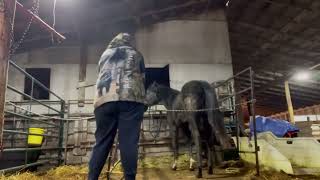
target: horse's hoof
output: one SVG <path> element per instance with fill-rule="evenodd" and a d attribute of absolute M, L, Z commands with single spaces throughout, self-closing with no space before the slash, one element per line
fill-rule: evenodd
<path fill-rule="evenodd" d="M 209 167 L 208 172 L 208 174 L 212 175 L 213 174 L 213 170 L 212 167 Z"/>
<path fill-rule="evenodd" d="M 190 158 L 190 163 L 189 161 L 190 165 L 189 163 L 189 169 L 190 171 L 194 171 L 195 169 L 195 163 L 196 161 L 194 159 Z"/>
<path fill-rule="evenodd" d="M 175 171 L 176 169 L 177 171 L 177 166 L 175 165 L 174 165 L 170 168 Z"/>
<path fill-rule="evenodd" d="M 196 178 L 197 177 L 198 178 L 202 178 L 203 177 L 202 174 L 197 174 Z"/>

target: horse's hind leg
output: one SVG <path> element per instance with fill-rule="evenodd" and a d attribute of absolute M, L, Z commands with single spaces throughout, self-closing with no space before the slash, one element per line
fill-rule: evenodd
<path fill-rule="evenodd" d="M 195 167 L 194 166 L 196 161 L 193 158 L 193 154 L 192 149 L 193 151 L 193 145 L 192 134 L 189 129 L 188 124 L 184 124 L 184 127 L 183 125 L 182 129 L 187 138 L 187 142 L 189 145 L 189 169 L 190 171 L 194 171 Z"/>
<path fill-rule="evenodd" d="M 172 138 L 172 144 L 174 156 L 174 161 L 172 166 L 172 170 L 176 170 L 177 169 L 178 153 L 178 135 L 179 137 L 178 128 L 174 125 L 173 124 L 171 128 Z"/>
<path fill-rule="evenodd" d="M 216 165 L 220 165 L 223 161 L 223 154 L 221 146 L 214 146 L 214 150 L 215 148 L 214 152 L 215 162 Z"/>
<path fill-rule="evenodd" d="M 214 144 L 212 140 L 209 140 L 209 143 L 207 144 L 208 156 L 208 174 L 213 174 L 213 168 L 215 164 L 215 151 Z"/>
<path fill-rule="evenodd" d="M 190 129 L 192 132 L 192 133 L 194 140 L 197 151 L 197 159 L 198 171 L 196 176 L 198 177 L 196 178 L 202 178 L 202 154 L 201 139 L 199 131 L 195 121 L 191 121 L 189 125 L 190 125 Z"/>
<path fill-rule="evenodd" d="M 194 171 L 195 167 L 194 166 L 195 161 L 196 162 L 193 158 L 193 154 L 192 150 L 193 146 L 192 139 L 188 140 L 190 141 L 189 144 L 190 142 L 189 147 L 189 169 L 190 171 Z"/>

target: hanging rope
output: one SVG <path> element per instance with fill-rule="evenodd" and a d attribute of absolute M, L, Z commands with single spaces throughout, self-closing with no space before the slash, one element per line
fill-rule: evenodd
<path fill-rule="evenodd" d="M 25 38 L 28 33 L 33 22 L 34 17 L 32 15 L 25 29 L 22 34 L 21 38 L 17 41 L 17 43 L 12 43 L 10 49 L 9 57 L 13 56 L 18 48 L 19 48 L 25 39 Z M 40 0 L 34 0 L 33 3 L 34 3 L 31 9 L 32 13 L 36 14 L 37 16 L 39 11 L 40 5 Z M 12 27 L 12 31 L 11 33 L 13 34 L 13 30 L 14 30 Z M 11 38 L 13 38 L 13 36 L 12 34 Z M 13 42 L 13 39 L 11 41 Z"/>
<path fill-rule="evenodd" d="M 54 1 L 52 13 L 53 19 L 53 24 L 52 25 L 53 29 L 55 29 L 56 19 L 56 5 L 57 1 L 55 0 Z M 52 41 L 53 44 L 54 42 L 54 38 L 53 33 L 51 33 Z"/>

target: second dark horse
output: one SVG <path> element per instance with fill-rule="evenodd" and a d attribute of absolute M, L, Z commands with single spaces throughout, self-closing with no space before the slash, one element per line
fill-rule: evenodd
<path fill-rule="evenodd" d="M 184 110 L 182 111 L 168 111 L 168 124 L 169 122 L 172 138 L 172 144 L 174 152 L 174 163 L 172 168 L 176 170 L 178 155 L 178 146 L 179 128 L 182 128 L 185 135 L 189 138 L 190 142 L 194 142 L 197 152 L 197 169 L 198 167 L 197 176 L 198 178 L 202 177 L 202 152 L 207 152 L 208 158 L 208 173 L 212 175 L 213 171 L 212 170 L 215 158 L 214 145 L 220 145 L 224 148 L 230 148 L 230 139 L 226 134 L 224 126 L 223 113 L 219 111 L 216 95 L 210 84 L 204 81 L 190 81 L 183 86 L 181 92 L 158 84 L 154 83 L 148 88 L 146 101 L 149 105 L 162 104 L 169 110 Z M 208 149 L 203 149 L 205 147 Z M 203 146 L 203 144 L 207 145 Z M 194 111 L 199 110 L 201 111 Z"/>

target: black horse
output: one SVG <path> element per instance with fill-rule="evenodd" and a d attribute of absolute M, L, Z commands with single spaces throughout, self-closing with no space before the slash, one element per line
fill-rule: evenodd
<path fill-rule="evenodd" d="M 146 103 L 150 106 L 157 105 L 159 104 L 164 105 L 167 110 L 173 110 L 173 108 L 178 108 L 182 109 L 182 107 L 178 107 L 180 101 L 177 99 L 181 99 L 180 95 L 180 92 L 174 89 L 172 89 L 166 86 L 160 85 L 155 82 L 149 86 L 147 90 L 146 97 Z M 177 144 L 178 138 L 178 134 L 175 133 L 178 128 L 182 128 L 181 129 L 184 133 L 184 134 L 188 139 L 188 141 L 190 145 L 189 153 L 190 159 L 190 170 L 194 169 L 193 165 L 194 161 L 192 158 L 192 136 L 187 124 L 176 121 L 174 117 L 183 117 L 183 113 L 179 112 L 173 112 L 169 111 L 167 114 L 167 120 L 170 128 L 170 132 L 172 137 L 172 145 L 173 147 L 175 159 L 171 169 L 176 170 L 177 168 L 178 146 L 178 142 Z"/>
<path fill-rule="evenodd" d="M 183 86 L 181 92 L 158 84 L 154 83 L 148 88 L 146 101 L 149 105 L 162 104 L 169 110 L 183 110 L 181 111 L 168 111 L 168 124 L 169 122 L 172 138 L 172 144 L 174 152 L 174 158 L 175 160 L 172 168 L 176 169 L 177 164 L 176 164 L 178 156 L 178 144 L 179 128 L 181 128 L 190 141 L 195 143 L 197 151 L 197 160 L 198 170 L 197 177 L 202 177 L 202 152 L 206 152 L 208 156 L 208 173 L 211 175 L 215 157 L 214 148 L 215 143 L 226 148 L 230 148 L 230 140 L 226 134 L 224 127 L 223 115 L 219 110 L 216 96 L 214 91 L 208 83 L 203 81 L 190 81 Z M 203 149 L 203 144 L 205 144 L 207 148 Z M 190 168 L 191 166 L 191 159 L 190 160 Z M 194 111 L 199 110 L 201 111 Z"/>

